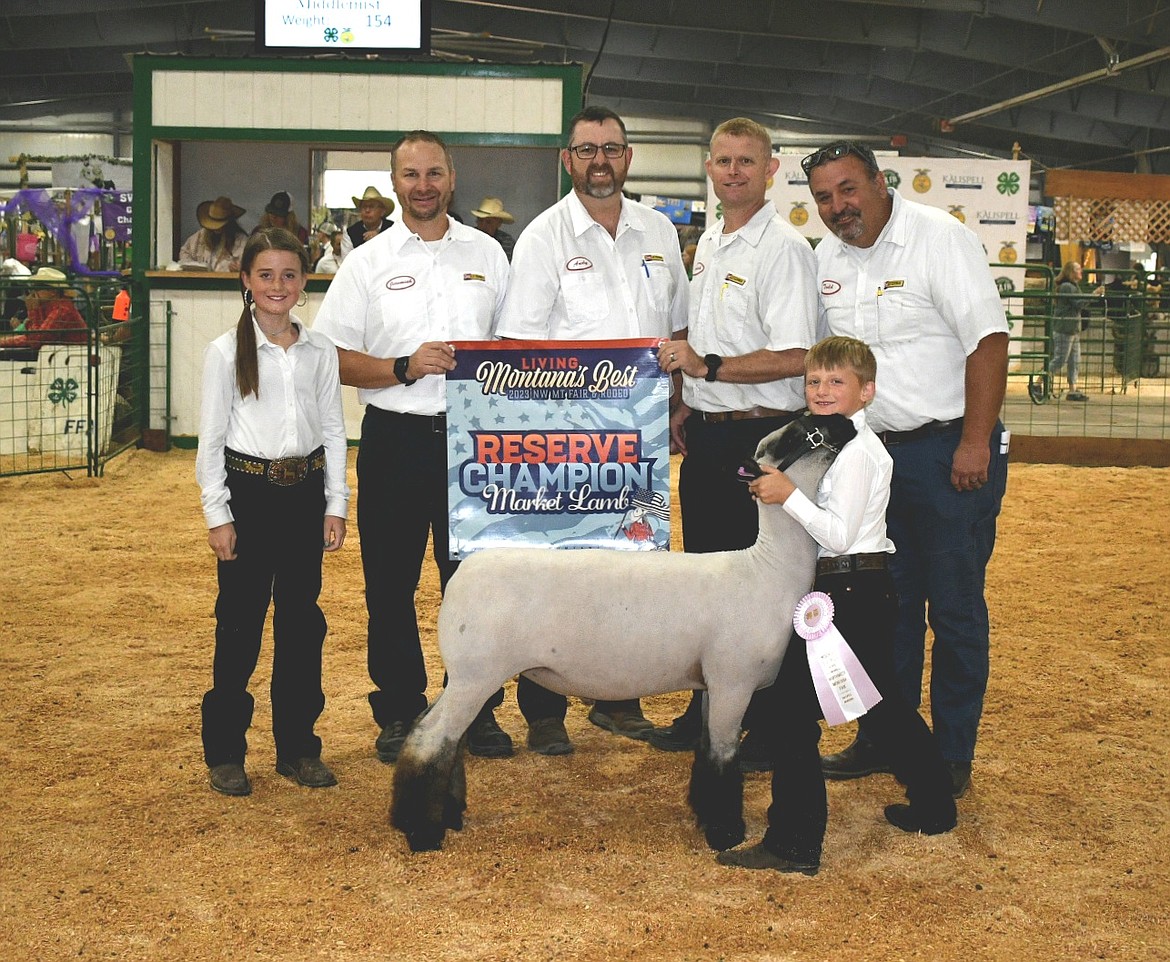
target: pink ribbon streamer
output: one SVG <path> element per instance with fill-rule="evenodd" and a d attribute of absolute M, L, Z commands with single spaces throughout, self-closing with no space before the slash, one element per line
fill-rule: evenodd
<path fill-rule="evenodd" d="M 834 609 L 831 597 L 823 592 L 809 592 L 798 604 L 793 617 L 794 630 L 807 642 L 807 654 L 811 676 L 824 718 L 831 727 L 858 718 L 879 702 L 882 697 L 845 639 L 832 623 Z"/>

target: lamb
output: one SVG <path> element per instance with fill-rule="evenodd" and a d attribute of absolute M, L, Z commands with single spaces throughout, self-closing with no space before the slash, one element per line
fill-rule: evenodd
<path fill-rule="evenodd" d="M 507 548 L 485 550 L 468 557 L 448 584 L 438 618 L 439 647 L 449 679 L 444 692 L 412 728 L 396 764 L 390 818 L 415 852 L 440 848 L 447 829 L 461 830 L 467 798 L 462 748 L 466 730 L 487 698 L 507 679 L 521 672 L 554 691 L 594 699 L 617 700 L 686 689 L 704 689 L 704 732 L 692 766 L 688 800 L 711 849 L 724 850 L 743 841 L 742 780 L 737 757 L 742 720 L 752 693 L 774 681 L 791 635 L 793 610 L 814 581 L 816 543 L 779 505 L 760 505 L 760 529 L 756 544 L 744 550 L 701 554 Z M 838 451 L 857 432 L 843 415 L 804 416 L 764 438 L 757 447 L 756 462 L 780 467 L 810 497 Z"/>

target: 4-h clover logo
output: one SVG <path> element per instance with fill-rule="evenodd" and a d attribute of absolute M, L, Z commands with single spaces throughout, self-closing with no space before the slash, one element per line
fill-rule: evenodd
<path fill-rule="evenodd" d="M 63 402 L 67 404 L 77 400 L 79 384 L 73 377 L 65 379 L 58 377 L 51 383 L 48 393 L 49 400 L 55 405 Z"/>
<path fill-rule="evenodd" d="M 1009 173 L 1005 172 L 998 175 L 997 188 L 998 192 L 1002 194 L 1011 195 L 1018 193 L 1020 186 L 1020 179 L 1018 173 L 1013 172 Z"/>
<path fill-rule="evenodd" d="M 324 38 L 326 42 L 337 42 L 339 35 L 337 28 L 329 27 L 324 30 Z"/>

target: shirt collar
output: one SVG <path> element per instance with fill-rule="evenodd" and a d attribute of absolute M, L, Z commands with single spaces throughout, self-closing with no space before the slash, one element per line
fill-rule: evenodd
<path fill-rule="evenodd" d="M 396 221 L 386 233 L 388 240 L 394 252 L 399 253 L 405 245 L 417 236 L 401 219 Z M 458 221 L 448 213 L 448 230 L 442 239 L 445 243 L 466 242 L 474 236 L 469 232 L 476 230 Z M 370 243 L 379 239 L 374 238 Z"/>
<path fill-rule="evenodd" d="M 777 212 L 774 204 L 770 199 L 734 234 L 738 237 L 742 237 L 748 244 L 754 247 L 758 246 L 769 224 Z"/>
<path fill-rule="evenodd" d="M 574 190 L 567 195 L 567 204 L 574 236 L 579 237 L 591 228 L 595 226 L 604 231 L 604 227 L 594 220 Z M 635 222 L 631 216 L 631 202 L 623 195 L 621 199 L 621 211 L 619 217 L 617 233 L 619 235 L 626 229 L 642 230 L 641 226 Z"/>

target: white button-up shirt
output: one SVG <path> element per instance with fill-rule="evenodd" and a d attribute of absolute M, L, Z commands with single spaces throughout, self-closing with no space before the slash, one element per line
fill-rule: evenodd
<path fill-rule="evenodd" d="M 211 342 L 204 351 L 201 409 L 196 471 L 206 523 L 209 529 L 234 521 L 229 507 L 230 493 L 226 486 L 225 447 L 257 458 L 270 459 L 305 456 L 324 444 L 326 457 L 325 478 L 326 514 L 346 518 L 349 492 L 345 477 L 347 444 L 336 350 L 328 339 L 307 329 L 293 317 L 299 329 L 298 340 L 286 350 L 270 342 L 253 319 L 257 348 L 259 392 L 242 399 L 236 384 L 237 333 L 234 327 Z"/>
<path fill-rule="evenodd" d="M 592 218 L 575 193 L 571 192 L 531 222 L 515 243 L 509 293 L 498 329 L 499 336 L 517 339 L 602 339 L 652 337 L 667 338 L 687 325 L 687 280 L 676 229 L 667 217 L 651 208 L 623 198 L 616 238 Z"/>
<path fill-rule="evenodd" d="M 886 534 L 886 511 L 890 497 L 893 463 L 884 446 L 867 424 L 866 410 L 862 408 L 850 418 L 859 433 L 844 446 L 819 483 L 814 502 L 797 489 L 785 501 L 783 507 L 818 543 L 818 557 L 894 551 L 894 546 Z"/>
<path fill-rule="evenodd" d="M 877 360 L 877 395 L 869 407 L 869 420 L 874 430 L 911 430 L 933 420 L 951 420 L 965 415 L 965 361 L 986 335 L 1009 332 L 1006 315 L 980 240 L 971 230 L 947 212 L 907 200 L 894 191 L 892 217 L 870 249 L 852 247 L 830 233 L 815 249 L 820 297 L 820 333 L 851 336 L 868 343 Z"/>
<path fill-rule="evenodd" d="M 689 342 L 700 356 L 713 353 L 722 356 L 741 356 L 762 349 L 774 351 L 811 348 L 815 338 L 817 304 L 813 250 L 807 240 L 781 218 L 770 200 L 729 239 L 722 238 L 723 222 L 719 220 L 705 231 L 697 245 L 690 294 Z M 693 409 L 708 412 L 744 410 L 759 406 L 788 411 L 802 411 L 805 406 L 802 376 L 756 384 L 741 384 L 684 377 L 683 400 Z"/>
<path fill-rule="evenodd" d="M 490 340 L 507 291 L 509 264 L 500 245 L 492 238 L 451 218 L 446 235 L 433 245 L 425 242 L 401 221 L 353 250 L 334 277 L 316 317 L 314 329 L 328 336 L 338 347 L 385 359 L 411 354 L 427 341 Z M 359 400 L 391 412 L 432 415 L 446 412 L 445 377 L 435 373 L 419 379 L 417 384 L 358 390 Z"/>

